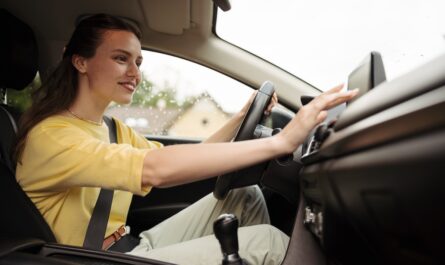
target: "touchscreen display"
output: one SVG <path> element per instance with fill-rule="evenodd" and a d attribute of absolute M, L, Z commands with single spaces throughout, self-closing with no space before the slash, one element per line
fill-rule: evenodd
<path fill-rule="evenodd" d="M 363 95 L 373 88 L 386 80 L 386 77 L 384 69 L 381 55 L 377 52 L 371 52 L 350 74 L 348 77 L 348 90 L 352 90 L 358 87 L 359 91 L 357 96 L 349 102 L 349 104 L 356 100 Z"/>

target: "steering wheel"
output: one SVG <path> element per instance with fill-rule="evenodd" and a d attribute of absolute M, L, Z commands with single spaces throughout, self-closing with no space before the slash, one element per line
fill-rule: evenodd
<path fill-rule="evenodd" d="M 249 108 L 245 117 L 233 141 L 240 141 L 253 139 L 254 132 L 256 127 L 260 122 L 264 116 L 264 112 L 269 104 L 274 92 L 274 86 L 271 82 L 267 81 L 263 83 Z M 268 163 L 267 161 L 253 166 L 219 176 L 216 182 L 214 193 L 215 198 L 221 200 L 225 198 L 227 194 L 231 189 L 252 185 L 258 183 Z"/>

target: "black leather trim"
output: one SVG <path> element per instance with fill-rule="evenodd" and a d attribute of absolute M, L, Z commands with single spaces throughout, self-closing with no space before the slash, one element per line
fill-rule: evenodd
<path fill-rule="evenodd" d="M 109 261 L 112 264 L 119 263 L 117 264 L 151 265 L 174 265 L 171 263 L 149 259 L 117 252 L 106 251 L 85 249 L 83 248 L 71 246 L 56 244 L 47 244 L 41 250 L 40 254 L 47 257 L 52 257 L 64 260 L 72 261 L 76 261 L 82 264 L 91 264 L 91 261 L 102 262 L 99 264 L 108 264 Z"/>
<path fill-rule="evenodd" d="M 27 239 L 15 238 L 9 239 L 9 238 L 6 240 L 0 240 L 0 257 L 2 257 L 9 254 L 10 253 L 36 247 L 40 247 L 44 245 L 45 243 L 44 241 L 37 239 Z"/>

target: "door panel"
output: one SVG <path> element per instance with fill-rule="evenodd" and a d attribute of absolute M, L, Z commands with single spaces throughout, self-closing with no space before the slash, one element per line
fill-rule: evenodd
<path fill-rule="evenodd" d="M 133 200 L 131 206 L 127 222 L 130 226 L 133 235 L 137 235 L 142 231 L 150 228 L 178 212 L 213 191 L 216 180 L 216 178 L 209 179 L 183 185 L 163 189 L 155 188 L 145 197 L 137 196 L 133 196 Z M 200 142 L 199 140 L 187 139 L 183 139 L 175 137 L 165 136 L 148 136 L 147 139 L 161 142 L 166 146 L 174 144 L 196 144 Z"/>

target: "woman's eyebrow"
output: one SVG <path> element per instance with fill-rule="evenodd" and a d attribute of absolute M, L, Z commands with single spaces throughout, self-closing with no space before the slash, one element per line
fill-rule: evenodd
<path fill-rule="evenodd" d="M 132 56 L 132 53 L 123 49 L 116 49 L 111 52 L 121 52 L 127 55 L 128 56 Z M 136 57 L 138 58 L 137 59 L 143 60 L 142 59 L 144 58 L 140 55 Z"/>

